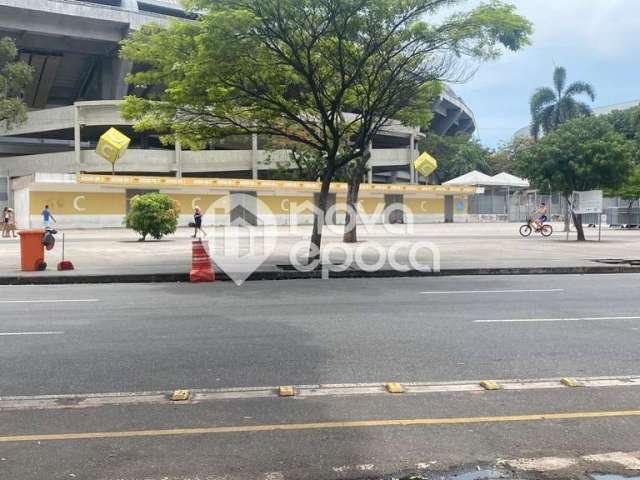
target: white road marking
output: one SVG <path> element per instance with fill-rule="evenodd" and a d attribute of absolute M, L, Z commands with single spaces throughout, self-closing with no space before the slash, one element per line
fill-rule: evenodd
<path fill-rule="evenodd" d="M 514 319 L 503 319 L 481 320 L 474 320 L 473 323 L 529 323 L 552 322 L 568 322 L 591 321 L 625 320 L 640 320 L 640 316 L 612 316 L 608 317 L 588 317 L 566 318 L 546 318 Z"/>
<path fill-rule="evenodd" d="M 62 335 L 65 333 L 61 331 L 43 331 L 41 332 L 0 332 L 0 336 L 21 336 L 42 335 Z"/>
<path fill-rule="evenodd" d="M 0 304 L 36 304 L 59 303 L 80 303 L 99 302 L 99 299 L 52 299 L 50 300 L 41 299 L 37 300 L 0 300 Z"/>
<path fill-rule="evenodd" d="M 419 293 L 422 294 L 429 295 L 436 294 L 473 294 L 506 293 L 542 293 L 559 292 L 563 292 L 565 289 L 511 289 L 507 290 L 464 290 L 442 291 L 424 291 Z"/>

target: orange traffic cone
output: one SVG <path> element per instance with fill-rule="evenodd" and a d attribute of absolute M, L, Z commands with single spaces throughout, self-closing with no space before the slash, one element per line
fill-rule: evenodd
<path fill-rule="evenodd" d="M 211 282 L 215 281 L 215 275 L 211 263 L 208 241 L 203 241 L 199 239 L 192 242 L 192 263 L 190 275 L 190 280 L 192 283 L 205 282 Z"/>

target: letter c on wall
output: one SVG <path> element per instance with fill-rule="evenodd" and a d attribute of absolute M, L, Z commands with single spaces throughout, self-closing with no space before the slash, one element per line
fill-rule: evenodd
<path fill-rule="evenodd" d="M 82 211 L 86 211 L 86 208 L 82 207 L 79 206 L 79 201 L 85 199 L 85 196 L 83 195 L 74 197 L 73 204 L 74 209 L 81 212 Z"/>

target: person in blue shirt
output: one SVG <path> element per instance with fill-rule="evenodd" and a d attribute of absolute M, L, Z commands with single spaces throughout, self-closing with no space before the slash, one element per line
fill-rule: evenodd
<path fill-rule="evenodd" d="M 45 229 L 50 227 L 50 220 L 53 220 L 53 222 L 56 222 L 56 220 L 52 213 L 50 212 L 48 204 L 47 206 L 46 204 L 41 214 L 43 218 L 43 224 Z"/>

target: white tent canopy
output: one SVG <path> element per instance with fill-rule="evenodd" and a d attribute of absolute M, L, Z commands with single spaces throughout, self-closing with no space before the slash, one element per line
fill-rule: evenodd
<path fill-rule="evenodd" d="M 521 178 L 505 172 L 503 172 L 491 177 L 495 181 L 501 182 L 503 185 L 511 187 L 528 188 L 531 186 L 528 180 Z"/>
<path fill-rule="evenodd" d="M 506 187 L 517 188 L 529 188 L 529 182 L 525 179 L 520 178 L 505 172 L 503 172 L 492 177 L 476 170 L 474 170 L 444 183 L 444 185 L 484 186 Z"/>
<path fill-rule="evenodd" d="M 444 185 L 456 185 L 473 186 L 477 186 L 496 185 L 491 177 L 483 173 L 476 170 L 474 170 L 461 176 L 455 178 L 444 183 Z"/>

